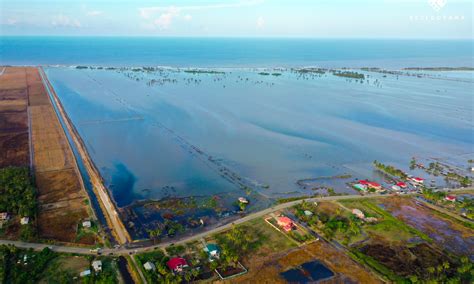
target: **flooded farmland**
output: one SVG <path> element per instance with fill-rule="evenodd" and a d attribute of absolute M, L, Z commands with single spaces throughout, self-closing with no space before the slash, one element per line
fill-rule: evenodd
<path fill-rule="evenodd" d="M 473 153 L 472 118 L 472 95 L 469 91 L 473 83 L 470 71 L 452 77 L 446 72 L 437 72 L 435 76 L 427 77 L 390 75 L 374 72 L 362 72 L 364 79 L 345 78 L 329 72 L 304 72 L 287 69 L 224 69 L 202 70 L 155 68 L 132 68 L 122 69 L 58 67 L 48 67 L 45 71 L 101 174 L 117 205 L 126 213 L 129 226 L 136 228 L 164 219 L 162 214 L 186 216 L 177 210 L 147 205 L 149 201 L 178 200 L 193 205 L 194 215 L 224 217 L 238 210 L 235 203 L 238 197 L 245 196 L 250 200 L 250 211 L 268 206 L 273 198 L 314 194 L 313 187 L 333 185 L 326 180 L 320 185 L 299 186 L 298 181 L 319 182 L 317 178 L 344 175 L 360 178 L 371 178 L 373 174 L 371 162 L 375 160 L 407 166 L 412 156 L 445 158 L 456 164 L 464 164 Z M 354 193 L 336 178 L 335 192 Z M 136 229 L 135 236 L 143 236 L 144 229 Z"/>
<path fill-rule="evenodd" d="M 442 247 L 451 252 L 458 255 L 466 255 L 473 259 L 474 259 L 474 232 L 461 224 L 437 215 L 430 209 L 425 207 L 413 199 L 403 198 L 392 198 L 388 199 L 383 199 L 383 206 L 392 214 L 403 221 L 426 234 L 438 244 Z"/>

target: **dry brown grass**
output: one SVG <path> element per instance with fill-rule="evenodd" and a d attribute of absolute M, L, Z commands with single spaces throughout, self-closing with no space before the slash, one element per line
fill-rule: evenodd
<path fill-rule="evenodd" d="M 66 242 L 75 242 L 78 224 L 83 220 L 90 218 L 88 211 L 88 205 L 84 202 L 87 198 L 86 192 L 82 187 L 72 152 L 64 132 L 42 83 L 38 71 L 34 68 L 27 68 L 26 74 L 28 85 L 28 92 L 29 108 L 31 119 L 31 130 L 34 158 L 36 182 L 39 193 L 40 210 L 38 218 L 38 228 L 41 237 Z M 94 239 L 82 239 L 81 243 L 93 243 Z"/>

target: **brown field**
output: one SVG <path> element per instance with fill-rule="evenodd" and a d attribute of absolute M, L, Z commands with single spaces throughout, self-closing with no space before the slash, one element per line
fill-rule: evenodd
<path fill-rule="evenodd" d="M 28 122 L 27 105 L 27 94 L 26 73 L 24 68 L 7 68 L 2 76 L 0 76 L 0 163 L 0 167 L 15 166 L 29 166 L 29 160 Z"/>
<path fill-rule="evenodd" d="M 33 163 L 40 207 L 37 223 L 40 237 L 67 242 L 75 242 L 78 225 L 82 220 L 90 218 L 86 201 L 87 196 L 78 176 L 73 155 L 58 119 L 45 90 L 39 74 L 37 68 L 8 67 L 0 78 L 0 167 L 15 166 L 30 166 L 29 129 L 31 133 Z M 81 243 L 92 243 L 96 240 L 89 238 L 82 238 Z"/>
<path fill-rule="evenodd" d="M 278 274 L 312 260 L 319 260 L 322 262 L 335 273 L 335 277 L 322 283 L 380 283 L 380 281 L 363 267 L 355 262 L 344 253 L 328 243 L 322 240 L 298 247 L 280 232 L 279 232 L 266 223 L 263 219 L 259 219 L 246 223 L 247 230 L 258 235 L 258 238 L 263 241 L 262 245 L 255 251 L 242 260 L 242 264 L 248 269 L 248 273 L 242 276 L 226 281 L 229 283 L 287 283 Z"/>

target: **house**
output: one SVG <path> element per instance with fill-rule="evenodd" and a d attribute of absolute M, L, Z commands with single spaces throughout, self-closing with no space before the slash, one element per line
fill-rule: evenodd
<path fill-rule="evenodd" d="M 397 186 L 404 189 L 407 188 L 407 184 L 404 182 L 400 182 L 396 183 L 396 185 Z"/>
<path fill-rule="evenodd" d="M 208 253 L 209 257 L 210 260 L 214 259 L 218 259 L 220 254 L 220 252 L 218 246 L 215 244 L 207 244 L 203 251 L 206 251 Z"/>
<path fill-rule="evenodd" d="M 377 190 L 381 190 L 382 188 L 382 187 L 379 183 L 375 182 L 368 182 L 367 185 L 368 188 L 371 188 Z"/>
<path fill-rule="evenodd" d="M 150 271 L 154 271 L 156 270 L 156 266 L 151 262 L 148 261 L 148 263 L 147 261 L 144 265 L 145 270 Z"/>
<path fill-rule="evenodd" d="M 294 226 L 294 225 L 293 221 L 289 218 L 285 216 L 280 216 L 282 217 L 278 217 L 277 222 L 280 227 L 283 228 L 284 231 L 288 232 L 292 230 Z"/>
<path fill-rule="evenodd" d="M 6 221 L 10 219 L 10 217 L 8 213 L 6 212 L 1 212 L 0 215 L 0 221 Z"/>
<path fill-rule="evenodd" d="M 91 221 L 87 220 L 83 222 L 82 225 L 84 228 L 91 228 Z"/>
<path fill-rule="evenodd" d="M 390 188 L 395 191 L 400 191 L 401 189 L 401 187 L 397 185 L 394 185 Z"/>
<path fill-rule="evenodd" d="M 184 267 L 185 268 L 189 266 L 188 265 L 185 259 L 180 257 L 173 257 L 175 258 L 171 258 L 166 264 L 168 268 L 174 272 L 182 272 Z"/>
<path fill-rule="evenodd" d="M 305 216 L 309 217 L 313 215 L 313 212 L 309 211 L 310 210 L 305 210 L 304 212 Z"/>
<path fill-rule="evenodd" d="M 362 219 L 366 218 L 365 217 L 364 213 L 361 210 L 357 209 L 353 209 L 352 211 L 352 215 L 353 213 L 357 218 Z"/>
<path fill-rule="evenodd" d="M 240 203 L 248 204 L 250 202 L 244 197 L 239 197 L 238 200 Z"/>
<path fill-rule="evenodd" d="M 359 184 L 354 184 L 353 187 L 360 191 L 367 191 L 367 186 L 363 184 L 357 183 Z"/>
<path fill-rule="evenodd" d="M 81 272 L 80 273 L 80 277 L 90 276 L 89 275 L 91 274 L 91 270 L 86 270 Z"/>
<path fill-rule="evenodd" d="M 447 195 L 445 198 L 445 200 L 449 201 L 454 202 L 456 201 L 456 197 L 452 195 Z"/>
<path fill-rule="evenodd" d="M 20 220 L 20 224 L 23 225 L 27 225 L 29 222 L 29 217 L 22 217 Z"/>
<path fill-rule="evenodd" d="M 424 179 L 419 177 L 415 177 L 411 178 L 412 181 L 416 183 L 420 184 L 424 182 Z"/>
<path fill-rule="evenodd" d="M 92 266 L 95 272 L 100 272 L 102 269 L 102 262 L 100 260 L 96 260 L 92 262 Z"/>
<path fill-rule="evenodd" d="M 367 186 L 369 182 L 368 180 L 360 180 L 358 183 L 362 185 L 363 185 Z"/>

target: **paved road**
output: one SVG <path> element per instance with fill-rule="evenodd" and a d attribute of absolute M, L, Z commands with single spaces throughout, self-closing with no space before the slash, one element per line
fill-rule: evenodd
<path fill-rule="evenodd" d="M 101 250 L 102 255 L 107 255 L 111 254 L 116 255 L 133 254 L 153 250 L 158 248 L 163 249 L 169 246 L 174 245 L 182 244 L 200 239 L 212 234 L 220 232 L 229 229 L 233 226 L 239 224 L 265 216 L 265 215 L 291 207 L 304 201 L 302 200 L 298 200 L 277 205 L 258 212 L 253 213 L 236 220 L 234 222 L 226 224 L 204 232 L 200 233 L 175 241 L 170 241 L 145 247 L 133 248 L 132 249 L 124 247 L 109 249 L 106 248 Z M 46 247 L 50 247 L 54 251 L 66 253 L 71 253 L 95 255 L 96 253 L 87 248 L 79 247 L 31 243 L 16 241 L 0 240 L 0 244 L 11 244 L 21 248 L 32 248 L 36 250 L 40 250 Z M 333 201 L 349 199 L 375 198 L 380 197 L 387 197 L 392 196 L 387 194 L 372 194 L 367 196 L 355 195 L 333 196 L 304 199 L 307 202 Z M 474 190 L 474 186 L 473 188 L 457 189 L 448 189 L 452 191 L 457 191 Z"/>

